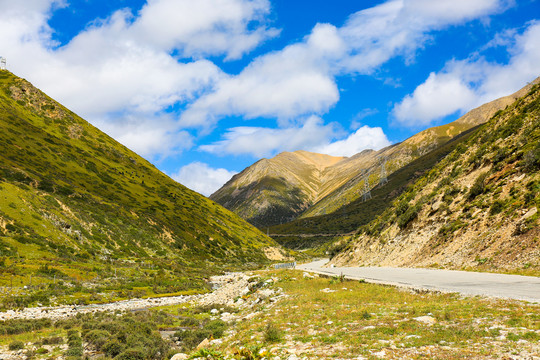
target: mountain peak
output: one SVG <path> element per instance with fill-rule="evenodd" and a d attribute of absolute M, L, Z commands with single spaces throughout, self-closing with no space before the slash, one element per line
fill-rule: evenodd
<path fill-rule="evenodd" d="M 273 159 L 274 161 L 278 161 L 282 159 L 297 159 L 308 164 L 310 164 L 321 167 L 323 169 L 334 165 L 347 158 L 345 157 L 339 157 L 323 154 L 305 151 L 306 150 L 299 150 L 292 152 L 283 152 L 277 155 Z"/>

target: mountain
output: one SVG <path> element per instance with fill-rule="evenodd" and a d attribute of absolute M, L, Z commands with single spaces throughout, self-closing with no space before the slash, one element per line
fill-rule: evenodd
<path fill-rule="evenodd" d="M 455 268 L 526 269 L 537 269 L 540 265 L 540 225 L 538 209 L 540 205 L 540 85 L 534 85 L 526 94 L 504 110 L 497 111 L 488 123 L 482 126 L 431 170 L 415 182 L 394 201 L 392 205 L 373 221 L 359 229 L 358 234 L 344 239 L 335 245 L 333 263 L 341 265 L 439 266 Z"/>
<path fill-rule="evenodd" d="M 458 135 L 487 121 L 497 111 L 504 108 L 526 93 L 531 86 L 527 86 L 514 94 L 498 99 L 472 110 L 454 122 L 425 130 L 400 143 L 385 148 L 378 151 L 366 150 L 351 157 L 334 157 L 302 151 L 282 153 L 271 159 L 263 159 L 236 175 L 210 198 L 236 213 L 253 224 L 261 228 L 287 223 L 298 218 L 307 219 L 332 213 L 360 199 L 363 193 L 365 178 L 368 182 L 368 188 L 374 188 L 379 182 L 383 162 L 387 174 L 391 174 L 401 168 L 439 148 Z"/>
<path fill-rule="evenodd" d="M 124 264 L 138 269 L 143 266 L 174 268 L 180 272 L 220 270 L 233 266 L 252 266 L 269 261 L 265 253 L 280 257 L 281 253 L 276 243 L 233 213 L 195 192 L 175 182 L 148 162 L 23 80 L 6 71 L 0 71 L 0 253 L 4 260 L 0 261 L 0 271 L 7 264 L 27 264 L 19 268 L 22 274 L 32 273 L 31 268 L 66 263 Z M 76 273 L 83 277 L 85 271 L 92 274 L 91 267 L 80 265 L 87 270 Z"/>
<path fill-rule="evenodd" d="M 327 177 L 327 170 L 345 158 L 318 154 L 302 151 L 292 152 L 284 152 L 271 159 L 263 159 L 236 175 L 225 185 L 209 198 L 234 211 L 241 216 L 254 224 L 265 225 L 278 223 L 294 218 L 304 211 L 316 201 L 324 191 L 322 187 Z"/>

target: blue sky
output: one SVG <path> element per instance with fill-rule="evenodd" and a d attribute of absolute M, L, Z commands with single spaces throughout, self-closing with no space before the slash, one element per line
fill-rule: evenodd
<path fill-rule="evenodd" d="M 9 70 L 27 79 L 104 131 L 149 160 L 168 175 L 208 196 L 236 173 L 263 157 L 270 157 L 282 151 L 306 150 L 340 156 L 350 156 L 367 148 L 377 149 L 401 141 L 423 129 L 452 121 L 467 111 L 486 102 L 513 92 L 540 75 L 540 0 L 391 0 L 387 1 L 339 0 L 196 0 L 36 0 L 14 1 L 0 0 L 0 55 L 7 58 Z"/>

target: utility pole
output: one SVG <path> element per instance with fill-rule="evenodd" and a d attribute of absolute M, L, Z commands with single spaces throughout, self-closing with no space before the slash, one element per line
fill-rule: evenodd
<path fill-rule="evenodd" d="M 6 70 L 7 68 L 6 64 L 7 62 L 6 58 L 0 56 L 0 70 Z"/>

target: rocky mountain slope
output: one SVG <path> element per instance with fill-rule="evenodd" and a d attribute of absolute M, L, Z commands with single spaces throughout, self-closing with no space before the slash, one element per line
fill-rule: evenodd
<path fill-rule="evenodd" d="M 540 265 L 540 228 L 538 208 L 540 204 L 540 85 L 535 85 L 526 95 L 504 110 L 499 110 L 490 121 L 459 146 L 428 173 L 417 181 L 376 219 L 360 229 L 359 234 L 343 240 L 335 246 L 333 263 L 343 265 L 440 266 L 456 268 L 466 267 L 508 269 L 537 269 Z"/>
<path fill-rule="evenodd" d="M 151 164 L 94 127 L 25 81 L 6 71 L 0 71 L 0 253 L 3 258 L 0 267 L 27 259 L 37 268 L 64 261 L 89 262 L 122 261 L 126 263 L 168 265 L 181 269 L 208 269 L 216 262 L 222 267 L 268 261 L 264 251 L 276 250 L 276 243 L 236 215 L 217 204 L 177 183 L 162 173 Z M 24 271 L 35 271 L 26 266 Z"/>
<path fill-rule="evenodd" d="M 261 228 L 286 223 L 298 218 L 310 218 L 331 213 L 361 198 L 366 180 L 369 188 L 376 187 L 380 180 L 381 168 L 383 161 L 388 175 L 438 148 L 459 134 L 487 121 L 497 111 L 504 108 L 526 93 L 531 86 L 527 86 L 514 94 L 493 101 L 471 111 L 452 123 L 425 130 L 400 143 L 377 151 L 367 150 L 348 158 L 334 157 L 302 151 L 280 154 L 271 159 L 263 159 L 236 175 L 210 198 L 236 213 L 253 224 Z"/>

